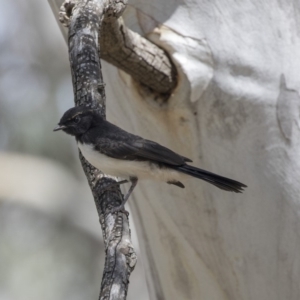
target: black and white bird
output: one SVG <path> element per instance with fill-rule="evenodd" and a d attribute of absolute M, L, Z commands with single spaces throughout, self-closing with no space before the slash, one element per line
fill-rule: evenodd
<path fill-rule="evenodd" d="M 82 154 L 89 163 L 106 174 L 124 178 L 119 184 L 130 181 L 132 184 L 121 205 L 118 209 L 123 209 L 126 202 L 137 183 L 138 179 L 151 179 L 161 181 L 184 188 L 180 180 L 189 175 L 203 180 L 216 186 L 221 189 L 237 193 L 241 193 L 246 186 L 242 183 L 207 171 L 187 164 L 191 160 L 157 143 L 129 133 L 103 119 L 98 111 L 82 106 L 72 108 L 65 112 L 54 131 L 62 130 L 68 134 L 75 136 L 79 148 Z"/>

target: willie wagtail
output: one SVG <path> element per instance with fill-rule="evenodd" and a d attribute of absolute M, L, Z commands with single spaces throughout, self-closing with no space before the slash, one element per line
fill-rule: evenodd
<path fill-rule="evenodd" d="M 216 186 L 221 189 L 237 193 L 241 193 L 246 185 L 237 181 L 188 165 L 187 162 L 192 162 L 191 160 L 174 152 L 171 150 L 157 143 L 127 132 L 103 119 L 97 110 L 93 110 L 83 106 L 72 108 L 65 112 L 54 131 L 62 130 L 76 138 L 80 151 L 89 163 L 106 174 L 124 178 L 127 179 L 117 182 L 119 184 L 131 181 L 131 186 L 122 203 L 115 211 L 123 208 L 130 195 L 137 183 L 138 179 L 150 179 L 162 181 L 183 188 L 185 187 L 179 180 L 188 175 L 201 179 Z"/>

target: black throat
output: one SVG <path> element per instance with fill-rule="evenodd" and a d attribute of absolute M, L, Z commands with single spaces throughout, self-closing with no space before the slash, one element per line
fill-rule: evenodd
<path fill-rule="evenodd" d="M 97 139 L 102 137 L 104 133 L 107 128 L 107 124 L 108 122 L 104 119 L 97 113 L 91 113 L 91 123 L 89 128 L 84 132 L 75 136 L 76 141 L 81 143 L 84 144 L 89 144 L 96 143 Z"/>

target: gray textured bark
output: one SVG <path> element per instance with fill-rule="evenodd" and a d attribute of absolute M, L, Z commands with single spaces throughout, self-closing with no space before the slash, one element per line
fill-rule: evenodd
<path fill-rule="evenodd" d="M 99 36 L 101 48 L 101 58 L 112 64 L 118 68 L 126 72 L 144 87 L 157 94 L 165 100 L 168 98 L 176 86 L 177 82 L 177 72 L 174 65 L 165 51 L 156 45 L 127 28 L 123 23 L 122 17 L 119 17 L 126 7 L 127 1 L 119 1 L 101 1 L 105 11 L 102 26 L 98 29 L 101 31 Z M 72 10 L 73 5 L 73 1 L 67 0 L 62 6 L 60 12 L 60 21 L 65 26 L 69 26 L 69 15 Z M 53 0 L 50 4 L 55 11 Z M 56 0 L 55 3 L 60 1 Z"/>
<path fill-rule="evenodd" d="M 131 241 L 128 217 L 125 212 L 120 212 L 111 214 L 110 209 L 121 204 L 123 197 L 118 186 L 105 190 L 114 180 L 103 175 L 86 161 L 80 153 L 80 159 L 94 197 L 103 232 L 106 249 L 106 259 L 100 293 L 100 299 L 126 299 L 130 274 L 134 268 L 136 261 L 136 255 L 132 245 Z M 105 91 L 102 76 L 100 59 L 98 53 L 100 48 L 98 44 L 100 28 L 102 23 L 106 3 L 92 0 L 84 0 L 73 2 L 67 2 L 65 6 L 70 17 L 69 34 L 69 51 L 75 101 L 75 105 L 83 105 L 98 109 L 102 116 L 105 117 Z"/>

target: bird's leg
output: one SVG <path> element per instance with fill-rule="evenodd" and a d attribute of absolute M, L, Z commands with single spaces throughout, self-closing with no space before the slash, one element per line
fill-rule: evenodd
<path fill-rule="evenodd" d="M 138 180 L 139 179 L 135 177 L 131 177 L 130 180 L 131 181 L 131 185 L 121 204 L 120 206 L 112 208 L 111 210 L 111 214 L 112 213 L 124 210 L 125 205 L 130 196 L 137 184 Z"/>
<path fill-rule="evenodd" d="M 110 190 L 114 187 L 116 186 L 120 186 L 122 184 L 130 182 L 127 180 L 123 180 L 121 181 L 111 183 L 105 187 L 101 190 L 101 195 L 106 192 Z"/>

